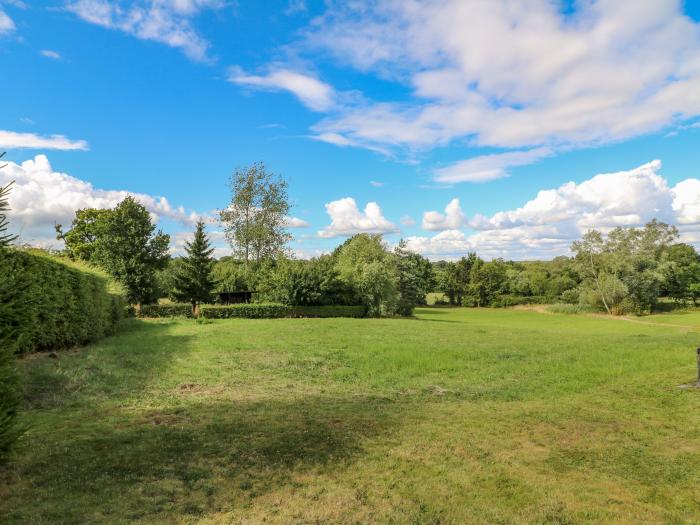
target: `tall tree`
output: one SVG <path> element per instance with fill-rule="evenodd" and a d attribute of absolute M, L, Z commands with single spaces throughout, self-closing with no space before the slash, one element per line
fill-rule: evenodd
<path fill-rule="evenodd" d="M 168 249 L 170 237 L 160 231 L 156 232 L 150 216 L 144 206 L 129 195 L 105 217 L 104 228 L 96 245 L 95 259 L 105 270 L 122 283 L 126 290 L 127 299 L 133 304 L 139 305 L 153 299 L 156 288 L 155 272 L 165 266 L 169 258 Z"/>
<path fill-rule="evenodd" d="M 251 259 L 257 262 L 263 259 L 273 257 L 284 249 L 291 237 L 286 229 L 286 223 L 290 208 L 287 182 L 281 177 L 268 172 L 263 163 L 256 163 L 246 168 L 238 169 L 231 175 L 229 183 L 232 195 L 230 204 L 227 208 L 220 211 L 220 220 L 224 226 L 227 239 L 237 255 L 242 258 L 247 266 Z"/>
<path fill-rule="evenodd" d="M 205 232 L 203 221 L 197 221 L 193 240 L 185 244 L 186 257 L 182 257 L 179 270 L 175 277 L 175 289 L 174 294 L 177 300 L 191 302 L 193 315 L 198 315 L 198 304 L 208 302 L 211 298 L 212 293 L 216 284 L 212 277 L 212 271 L 214 263 L 213 254 L 214 250 Z"/>
<path fill-rule="evenodd" d="M 77 259 L 89 262 L 95 262 L 95 255 L 98 243 L 106 227 L 107 218 L 113 211 L 109 209 L 102 209 L 89 208 L 85 209 L 77 210 L 71 224 L 71 229 L 64 233 L 61 224 L 56 224 L 55 228 L 57 235 L 57 239 L 65 241 L 65 246 L 66 254 L 72 259 Z"/>

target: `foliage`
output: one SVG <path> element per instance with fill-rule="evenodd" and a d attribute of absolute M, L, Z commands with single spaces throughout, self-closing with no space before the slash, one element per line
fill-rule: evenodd
<path fill-rule="evenodd" d="M 665 253 L 662 261 L 663 285 L 668 296 L 681 303 L 692 302 L 696 307 L 700 299 L 700 257 L 693 246 L 680 243 L 669 247 Z"/>
<path fill-rule="evenodd" d="M 245 291 L 252 291 L 256 289 L 255 276 L 252 268 L 236 258 L 235 257 L 222 257 L 215 262 L 212 272 L 212 277 L 217 284 L 216 291 L 224 292 Z"/>
<path fill-rule="evenodd" d="M 201 310 L 201 316 L 209 319 L 224 318 L 279 318 L 292 317 L 305 318 L 364 317 L 366 313 L 366 307 L 361 305 L 296 306 L 292 306 L 269 303 L 252 303 L 250 304 L 215 305 L 202 305 Z M 190 303 L 174 303 L 172 304 L 144 305 L 139 316 L 146 318 L 192 317 L 192 311 Z"/>
<path fill-rule="evenodd" d="M 104 219 L 104 230 L 100 233 L 94 257 L 101 267 L 121 283 L 125 287 L 127 300 L 134 305 L 155 301 L 156 289 L 155 271 L 165 267 L 169 258 L 168 252 L 169 236 L 160 231 L 156 232 L 148 212 L 144 206 L 129 196 L 116 206 Z"/>
<path fill-rule="evenodd" d="M 6 232 L 9 224 L 5 214 L 10 211 L 8 199 L 12 183 L 10 183 L 4 186 L 0 186 L 0 249 L 8 246 L 18 237 L 15 235 L 7 234 Z"/>
<path fill-rule="evenodd" d="M 399 298 L 397 266 L 395 259 L 387 249 L 380 234 L 358 234 L 348 239 L 333 252 L 340 278 L 356 291 L 360 300 L 368 309 L 368 315 L 374 317 L 395 315 Z"/>
<path fill-rule="evenodd" d="M 398 281 L 397 286 L 399 295 L 396 310 L 399 315 L 408 316 L 412 315 L 414 307 L 426 304 L 427 295 L 433 288 L 433 277 L 432 266 L 428 260 L 416 253 L 407 250 L 405 243 L 402 239 L 394 251 Z"/>
<path fill-rule="evenodd" d="M 96 254 L 99 242 L 103 237 L 107 227 L 107 220 L 113 210 L 108 209 L 101 209 L 89 208 L 85 209 L 77 210 L 71 224 L 71 229 L 67 232 L 63 232 L 62 225 L 58 224 L 55 227 L 57 235 L 57 239 L 64 241 L 66 254 L 72 259 L 77 259 L 88 262 L 97 263 Z"/>
<path fill-rule="evenodd" d="M 220 212 L 220 219 L 224 226 L 227 239 L 238 256 L 242 258 L 247 267 L 251 259 L 258 262 L 264 259 L 273 258 L 283 251 L 291 236 L 286 230 L 286 223 L 290 208 L 288 196 L 288 184 L 282 177 L 270 174 L 263 163 L 256 163 L 248 167 L 235 170 L 230 179 L 231 201 L 228 207 Z"/>
<path fill-rule="evenodd" d="M 94 271 L 68 265 L 63 261 L 36 251 L 9 250 L 3 256 L 3 270 L 8 282 L 13 283 L 9 289 L 3 286 L 0 301 L 15 316 L 2 319 L 2 332 L 12 331 L 11 346 L 15 352 L 27 352 L 64 349 L 94 341 L 114 332 L 117 324 L 124 314 L 124 303 L 121 296 L 109 292 L 107 278 Z"/>
<path fill-rule="evenodd" d="M 548 306 L 547 311 L 558 314 L 571 314 L 569 315 L 577 314 L 594 312 L 595 310 L 589 306 L 582 304 L 560 303 L 556 303 Z"/>
<path fill-rule="evenodd" d="M 190 317 L 194 314 L 190 303 L 171 303 L 169 304 L 150 304 L 142 305 L 140 311 L 138 312 L 138 316 L 144 318 L 156 318 L 179 317 Z"/>
<path fill-rule="evenodd" d="M 6 248 L 0 246 L 0 464 L 4 462 L 11 447 L 19 436 L 20 432 L 16 422 L 17 413 L 20 405 L 21 398 L 20 394 L 21 384 L 16 368 L 14 351 L 17 329 L 22 314 L 22 310 L 17 303 L 15 298 L 26 286 L 24 276 L 13 270 L 9 260 L 11 256 Z"/>
<path fill-rule="evenodd" d="M 356 295 L 348 284 L 341 280 L 333 258 L 329 256 L 323 256 L 307 261 L 298 261 L 281 258 L 272 266 L 268 267 L 266 272 L 258 281 L 257 289 L 259 298 L 264 301 L 277 302 L 288 305 L 318 305 L 357 304 Z"/>
<path fill-rule="evenodd" d="M 656 304 L 664 279 L 663 262 L 674 241 L 678 236 L 678 230 L 672 226 L 653 220 L 641 228 L 616 228 L 610 232 L 606 239 L 600 231 L 592 230 L 586 233 L 581 240 L 573 243 L 572 247 L 577 265 L 585 277 L 581 292 L 581 300 L 590 305 L 600 304 L 609 313 L 650 313 Z"/>
<path fill-rule="evenodd" d="M 205 303 L 210 301 L 215 287 L 215 283 L 211 276 L 214 260 L 212 256 L 214 251 L 204 230 L 204 225 L 203 221 L 197 221 L 193 240 L 185 243 L 186 257 L 182 258 L 179 271 L 175 274 L 175 278 L 173 295 L 177 301 L 187 301 L 191 303 L 193 312 L 200 303 Z"/>

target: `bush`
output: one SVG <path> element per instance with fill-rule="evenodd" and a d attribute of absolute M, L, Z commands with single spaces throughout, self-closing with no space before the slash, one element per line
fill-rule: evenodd
<path fill-rule="evenodd" d="M 92 342 L 112 333 L 125 314 L 125 303 L 122 296 L 110 289 L 109 280 L 105 275 L 77 264 L 73 264 L 40 251 L 7 250 L 2 255 L 2 266 L 0 273 L 5 283 L 11 285 L 0 288 L 0 300 L 13 315 L 4 317 L 0 322 L 0 333 L 13 333 L 6 344 L 14 352 L 24 353 L 38 351 L 58 350 Z"/>
<path fill-rule="evenodd" d="M 192 305 L 188 303 L 171 303 L 169 304 L 164 304 L 142 305 L 140 310 L 139 317 L 146 318 L 156 318 L 179 317 L 192 317 Z"/>
<path fill-rule="evenodd" d="M 589 313 L 597 311 L 596 309 L 589 306 L 584 305 L 580 304 L 560 303 L 556 303 L 549 306 L 547 310 L 552 313 L 565 314 L 574 314 Z"/>
<path fill-rule="evenodd" d="M 494 297 L 491 306 L 498 308 L 502 308 L 521 305 L 548 304 L 552 302 L 552 298 L 545 296 L 521 296 L 504 294 Z"/>
<path fill-rule="evenodd" d="M 287 317 L 292 311 L 291 307 L 279 304 L 268 304 L 264 303 L 256 304 L 213 305 L 203 305 L 201 308 L 201 315 L 206 318 L 214 319 L 231 318 L 280 318 Z"/>
<path fill-rule="evenodd" d="M 344 317 L 358 318 L 366 316 L 366 306 L 346 306 L 342 305 L 320 306 L 292 306 L 270 303 L 254 304 L 212 305 L 202 305 L 201 310 L 202 316 L 209 319 L 240 318 L 321 318 Z"/>

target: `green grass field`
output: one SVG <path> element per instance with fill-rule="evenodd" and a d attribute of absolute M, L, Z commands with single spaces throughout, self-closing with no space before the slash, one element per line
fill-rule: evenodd
<path fill-rule="evenodd" d="M 696 378 L 695 347 L 700 345 L 700 313 L 678 313 L 627 320 L 512 310 L 424 308 L 412 319 L 313 319 L 223 320 L 201 325 L 191 320 L 127 322 L 120 335 L 83 349 L 61 353 L 59 359 L 34 354 L 20 363 L 27 382 L 23 423 L 29 426 L 10 465 L 0 476 L 0 523 L 48 523 L 347 523 L 446 524 L 499 523 L 700 523 L 700 389 L 677 387 Z"/>

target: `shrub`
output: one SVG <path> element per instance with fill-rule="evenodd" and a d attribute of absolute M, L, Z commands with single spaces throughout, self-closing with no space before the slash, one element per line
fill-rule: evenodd
<path fill-rule="evenodd" d="M 292 311 L 291 307 L 279 304 L 254 303 L 252 304 L 214 305 L 203 305 L 201 308 L 201 315 L 206 318 L 214 319 L 231 318 L 280 318 L 287 317 Z"/>
<path fill-rule="evenodd" d="M 499 308 L 509 307 L 519 305 L 548 304 L 552 302 L 552 298 L 545 296 L 521 296 L 505 294 L 496 296 L 492 301 L 491 306 Z"/>
<path fill-rule="evenodd" d="M 171 303 L 165 304 L 142 305 L 140 310 L 139 317 L 146 318 L 186 317 L 192 317 L 192 305 L 188 303 Z"/>
<path fill-rule="evenodd" d="M 580 304 L 556 303 L 548 306 L 547 310 L 552 313 L 565 314 L 574 314 L 589 313 L 597 311 L 596 309 L 586 305 Z"/>
<path fill-rule="evenodd" d="M 117 324 L 124 316 L 125 306 L 124 299 L 111 288 L 107 276 L 79 264 L 73 264 L 40 251 L 7 250 L 3 255 L 1 274 L 6 283 L 13 283 L 8 287 L 0 289 L 0 299 L 14 315 L 10 318 L 4 317 L 0 323 L 0 330 L 4 333 L 13 333 L 7 344 L 15 352 L 23 353 L 36 351 L 57 350 L 85 344 L 99 339 L 114 332 Z"/>
<path fill-rule="evenodd" d="M 345 317 L 359 318 L 366 316 L 366 306 L 354 306 L 336 305 L 326 306 L 292 306 L 270 303 L 254 304 L 212 305 L 202 305 L 201 310 L 202 316 L 209 319 L 240 318 L 318 318 Z"/>

